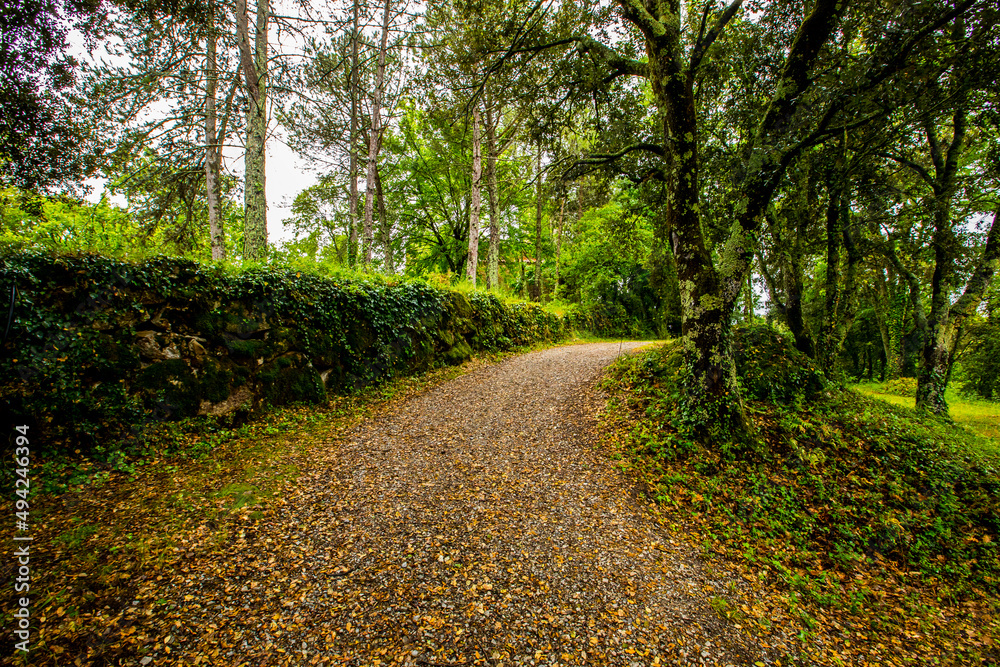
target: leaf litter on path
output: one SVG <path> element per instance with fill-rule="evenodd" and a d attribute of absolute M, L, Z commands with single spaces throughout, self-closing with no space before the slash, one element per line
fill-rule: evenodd
<path fill-rule="evenodd" d="M 231 540 L 214 551 L 198 551 L 176 562 L 171 571 L 133 581 L 134 597 L 119 610 L 107 610 L 99 633 L 113 638 L 117 650 L 82 659 L 81 664 L 206 665 L 540 665 L 779 664 L 757 640 L 713 610 L 709 600 L 734 582 L 710 578 L 695 552 L 672 537 L 614 464 L 595 448 L 591 427 L 601 402 L 592 386 L 600 369 L 618 354 L 618 343 L 550 348 L 484 367 L 417 396 L 345 433 L 315 430 L 294 463 L 299 472 L 256 521 L 245 511 L 237 514 Z"/>

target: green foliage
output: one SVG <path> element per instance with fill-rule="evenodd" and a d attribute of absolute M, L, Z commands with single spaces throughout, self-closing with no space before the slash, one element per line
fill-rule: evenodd
<path fill-rule="evenodd" d="M 758 325 L 739 328 L 734 332 L 733 349 L 739 378 L 746 399 L 768 401 L 774 403 L 798 405 L 815 397 L 826 385 L 826 380 L 812 359 L 795 349 L 793 341 L 767 326 Z"/>
<path fill-rule="evenodd" d="M 1000 400 L 1000 317 L 993 316 L 971 327 L 970 336 L 972 341 L 962 358 L 961 363 L 965 382 L 961 389 L 962 395 L 990 400 Z"/>
<path fill-rule="evenodd" d="M 446 292 L 419 280 L 331 279 L 286 269 L 260 268 L 238 272 L 165 257 L 134 264 L 97 256 L 20 253 L 0 257 L 1 284 L 18 286 L 13 328 L 0 365 L 0 394 L 17 418 L 32 424 L 33 443 L 40 451 L 86 453 L 115 466 L 121 452 L 141 452 L 146 431 L 159 422 L 192 418 L 204 412 L 204 405 L 240 395 L 249 397 L 250 405 L 326 401 L 327 392 L 346 392 L 440 364 L 464 362 L 476 350 L 499 351 L 541 340 L 555 340 L 566 334 L 563 320 L 533 304 L 507 304 L 491 294 Z"/>
<path fill-rule="evenodd" d="M 197 260 L 208 260 L 210 256 L 207 226 L 202 210 L 197 208 L 192 201 L 177 201 L 174 187 L 155 190 L 146 180 L 133 185 L 128 194 L 135 205 L 131 208 L 122 208 L 109 204 L 106 198 L 95 204 L 64 197 L 33 197 L 28 193 L 11 188 L 0 189 L 0 252 L 35 250 L 60 253 L 93 252 L 108 256 L 135 261 L 166 254 Z M 228 230 L 227 247 L 230 256 L 239 255 L 237 251 L 242 242 L 237 211 L 224 200 L 223 213 Z M 196 184 L 188 183 L 182 195 L 193 198 Z M 142 184 L 151 189 L 137 194 Z"/>
<path fill-rule="evenodd" d="M 888 381 L 882 384 L 880 388 L 883 392 L 897 396 L 914 398 L 916 396 L 917 386 L 917 379 L 913 377 L 899 377 Z"/>
<path fill-rule="evenodd" d="M 657 316 L 662 304 L 650 282 L 649 260 L 653 241 L 652 222 L 638 211 L 631 190 L 621 190 L 613 200 L 602 207 L 585 212 L 578 223 L 573 242 L 567 246 L 561 293 L 566 299 L 579 304 L 571 316 L 575 327 L 603 336 L 644 337 L 657 331 Z"/>
<path fill-rule="evenodd" d="M 804 569 L 852 574 L 891 560 L 901 569 L 919 571 L 927 582 L 936 583 L 954 594 L 996 596 L 1000 589 L 1000 552 L 996 541 L 1000 525 L 1000 486 L 995 459 L 983 458 L 977 437 L 947 423 L 923 418 L 908 410 L 865 398 L 851 391 L 818 392 L 819 386 L 793 353 L 783 361 L 776 352 L 787 343 L 764 353 L 777 365 L 809 379 L 804 385 L 797 381 L 787 388 L 812 399 L 786 407 L 784 391 L 761 393 L 747 405 L 764 447 L 758 460 L 733 462 L 717 443 L 692 440 L 675 422 L 683 365 L 681 347 L 675 343 L 616 362 L 606 379 L 606 386 L 623 391 L 630 417 L 618 416 L 632 425 L 624 451 L 638 470 L 646 471 L 657 499 L 685 510 L 702 523 L 714 550 L 762 564 L 762 553 L 791 586 L 791 575 Z M 834 579 L 822 585 L 814 581 L 806 587 L 828 605 L 849 607 L 851 603 Z M 747 371 L 755 372 L 739 352 L 741 381 L 748 386 Z"/>

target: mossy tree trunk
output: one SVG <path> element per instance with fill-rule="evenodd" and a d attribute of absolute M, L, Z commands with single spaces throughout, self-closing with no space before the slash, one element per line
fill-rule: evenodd
<path fill-rule="evenodd" d="M 480 228 L 482 162 L 481 158 L 480 115 L 478 104 L 472 109 L 472 146 L 473 152 L 472 161 L 471 198 L 469 223 L 468 250 L 466 261 L 466 277 L 475 288 L 478 269 L 478 255 Z"/>
<path fill-rule="evenodd" d="M 736 218 L 715 265 L 700 220 L 700 193 L 698 145 L 698 119 L 694 89 L 698 67 L 714 41 L 743 4 L 737 0 L 724 11 L 710 31 L 701 30 L 692 49 L 686 48 L 679 0 L 651 3 L 640 0 L 617 0 L 625 17 L 644 34 L 648 65 L 612 56 L 609 61 L 619 74 L 643 73 L 649 79 L 663 142 L 661 146 L 637 145 L 620 152 L 644 151 L 662 156 L 661 178 L 666 186 L 666 228 L 670 230 L 677 265 L 682 313 L 682 330 L 688 366 L 687 401 L 696 411 L 701 425 L 712 431 L 745 436 L 750 430 L 738 386 L 731 346 L 731 317 L 751 266 L 755 248 L 754 237 L 788 163 L 801 148 L 783 147 L 787 127 L 811 81 L 808 74 L 822 47 L 829 40 L 842 8 L 833 0 L 818 0 L 797 31 L 770 103 L 746 151 L 747 175 L 737 193 Z"/>
<path fill-rule="evenodd" d="M 487 187 L 490 222 L 489 229 L 489 244 L 487 258 L 487 290 L 494 290 L 498 289 L 499 239 L 499 219 L 497 181 L 497 161 L 499 155 L 496 132 L 496 124 L 492 105 L 488 99 L 485 105 L 485 124 L 487 151 L 486 181 Z"/>
<path fill-rule="evenodd" d="M 247 94 L 248 105 L 247 132 L 245 146 L 245 179 L 244 255 L 246 259 L 258 261 L 264 258 L 267 246 L 266 195 L 265 185 L 266 160 L 268 66 L 267 46 L 269 10 L 267 0 L 257 0 L 252 47 L 246 0 L 236 0 L 236 17 L 241 63 Z"/>
<path fill-rule="evenodd" d="M 869 300 L 874 304 L 874 310 L 882 344 L 885 363 L 881 376 L 882 381 L 898 378 L 902 367 L 902 354 L 901 345 L 903 323 L 905 319 L 905 300 L 901 294 L 897 294 L 897 287 L 889 283 L 885 268 L 880 267 L 874 271 L 874 283 L 869 289 Z"/>

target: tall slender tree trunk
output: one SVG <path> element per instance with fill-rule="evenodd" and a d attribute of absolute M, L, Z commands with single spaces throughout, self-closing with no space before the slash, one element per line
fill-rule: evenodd
<path fill-rule="evenodd" d="M 378 209 L 383 248 L 384 271 L 388 274 L 395 274 L 394 255 L 392 245 L 392 226 L 387 214 L 381 180 L 380 170 L 376 170 L 375 178 L 376 190 L 376 197 Z"/>
<path fill-rule="evenodd" d="M 481 199 L 480 187 L 482 174 L 481 161 L 480 114 L 478 106 L 472 109 L 473 129 L 473 147 L 470 220 L 469 225 L 468 252 L 466 266 L 466 276 L 473 286 L 476 286 L 478 266 L 478 252 L 480 229 L 480 221 Z"/>
<path fill-rule="evenodd" d="M 217 34 L 215 22 L 215 1 L 211 0 L 209 4 L 209 21 L 206 38 L 206 65 L 205 135 L 206 139 L 205 166 L 206 191 L 212 259 L 217 261 L 225 258 L 226 253 L 224 231 L 219 208 L 219 174 L 221 149 L 217 131 L 217 118 L 216 99 L 218 83 L 217 52 Z"/>
<path fill-rule="evenodd" d="M 486 174 L 490 218 L 489 235 L 489 244 L 487 262 L 487 290 L 494 290 L 498 289 L 499 238 L 499 222 L 497 180 L 496 170 L 498 155 L 496 136 L 496 125 L 494 120 L 492 104 L 487 99 L 486 108 L 487 161 Z"/>
<path fill-rule="evenodd" d="M 848 331 L 853 322 L 856 313 L 857 291 L 856 278 L 861 256 L 854 243 L 850 220 L 850 196 L 844 188 L 830 193 L 826 220 L 827 242 L 826 291 L 824 317 L 817 348 L 819 366 L 828 375 L 832 374 Z M 841 249 L 847 250 L 847 258 L 842 271 Z"/>
<path fill-rule="evenodd" d="M 532 298 L 537 301 L 541 301 L 542 293 L 541 252 L 542 230 L 542 211 L 543 205 L 542 192 L 542 177 L 541 164 L 542 150 L 541 143 L 537 146 L 536 167 L 536 214 L 534 248 L 534 268 L 532 292 Z"/>
<path fill-rule="evenodd" d="M 249 105 L 248 112 L 245 160 L 245 184 L 244 255 L 246 259 L 258 261 L 264 258 L 267 245 L 266 196 L 265 184 L 266 158 L 268 59 L 267 55 L 268 21 L 269 14 L 267 0 L 257 0 L 252 48 L 246 0 L 236 0 L 236 16 L 241 58 Z"/>
<path fill-rule="evenodd" d="M 554 296 L 558 296 L 560 276 L 560 268 L 564 213 L 566 198 L 565 193 L 560 201 L 560 207 L 556 233 L 555 256 L 555 277 L 553 291 Z"/>
<path fill-rule="evenodd" d="M 384 5 L 380 44 L 376 69 L 376 77 L 369 139 L 365 197 L 363 253 L 366 270 L 371 265 L 374 242 L 374 225 L 373 216 L 374 196 L 378 158 L 381 147 L 382 134 L 381 111 L 384 94 L 384 76 L 386 65 L 387 45 L 391 8 L 391 0 L 385 0 Z"/>
<path fill-rule="evenodd" d="M 348 204 L 349 204 L 348 256 L 349 266 L 354 267 L 357 261 L 358 237 L 357 205 L 358 201 L 358 97 L 360 93 L 358 84 L 359 68 L 359 0 L 353 0 L 353 17 L 351 41 L 351 64 L 350 85 L 351 111 L 349 135 L 349 176 L 350 184 Z"/>

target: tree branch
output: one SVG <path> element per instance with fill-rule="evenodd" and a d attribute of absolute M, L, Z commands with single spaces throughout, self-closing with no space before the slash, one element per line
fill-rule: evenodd
<path fill-rule="evenodd" d="M 709 32 L 702 41 L 701 32 L 693 50 L 689 67 L 689 72 L 693 75 L 707 51 L 724 30 L 726 26 L 734 17 L 741 7 L 743 0 L 734 0 L 725 10 L 711 30 Z M 703 20 L 702 29 L 704 26 L 704 16 Z"/>
<path fill-rule="evenodd" d="M 651 14 L 640 0 L 616 0 L 621 8 L 624 16 L 638 28 L 648 40 L 654 43 L 660 43 L 667 38 L 667 32 L 665 26 Z"/>
<path fill-rule="evenodd" d="M 949 314 L 953 317 L 964 317 L 970 314 L 979 304 L 986 289 L 992 281 L 1000 265 L 1000 225 L 997 220 L 1000 215 L 1000 206 L 994 211 L 993 220 L 987 239 L 987 243 L 981 258 L 961 297 L 950 307 Z"/>
<path fill-rule="evenodd" d="M 898 156 L 887 153 L 876 153 L 875 156 L 890 159 L 900 164 L 908 167 L 916 173 L 933 188 L 937 187 L 934 179 L 926 169 L 917 163 L 901 156 Z"/>

